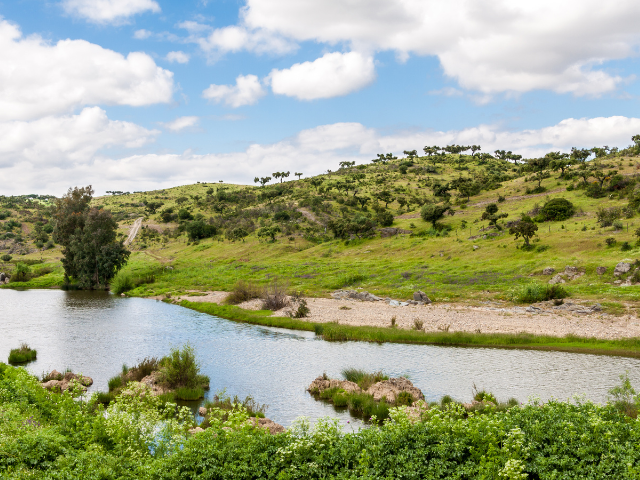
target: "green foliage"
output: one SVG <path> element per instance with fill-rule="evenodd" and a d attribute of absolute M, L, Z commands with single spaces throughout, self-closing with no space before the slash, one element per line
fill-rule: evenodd
<path fill-rule="evenodd" d="M 422 219 L 426 222 L 430 222 L 435 230 L 436 224 L 446 214 L 452 215 L 456 212 L 452 208 L 450 204 L 446 203 L 444 204 L 427 204 L 422 207 L 420 214 Z"/>
<path fill-rule="evenodd" d="M 171 389 L 175 389 L 180 387 L 197 388 L 208 385 L 209 379 L 200 374 L 200 366 L 196 359 L 194 348 L 188 344 L 181 349 L 177 348 L 173 348 L 168 356 L 163 358 L 160 362 L 161 372 L 161 382 Z"/>
<path fill-rule="evenodd" d="M 509 215 L 506 213 L 499 214 L 497 213 L 499 209 L 496 203 L 491 203 L 486 206 L 485 211 L 482 215 L 481 220 L 488 220 L 490 225 L 492 225 L 498 229 L 501 229 L 497 223 L 501 218 L 505 218 Z"/>
<path fill-rule="evenodd" d="M 257 236 L 260 238 L 264 238 L 270 240 L 274 244 L 276 240 L 276 235 L 281 232 L 281 228 L 276 225 L 273 226 L 267 226 L 260 228 L 257 232 Z"/>
<path fill-rule="evenodd" d="M 534 303 L 538 302 L 565 298 L 570 295 L 560 284 L 550 285 L 533 282 L 514 289 L 510 293 L 510 299 L 516 303 Z"/>
<path fill-rule="evenodd" d="M 386 375 L 381 371 L 373 372 L 371 373 L 361 369 L 351 368 L 347 368 L 340 371 L 344 379 L 355 383 L 359 385 L 361 389 L 366 390 L 375 383 L 389 379 L 388 375 Z"/>
<path fill-rule="evenodd" d="M 31 277 L 31 269 L 26 263 L 18 262 L 16 267 L 11 277 L 10 282 L 24 282 L 28 281 Z"/>
<path fill-rule="evenodd" d="M 185 228 L 190 240 L 192 241 L 200 239 L 209 238 L 217 234 L 217 228 L 213 225 L 208 224 L 201 220 L 196 220 L 188 223 Z"/>
<path fill-rule="evenodd" d="M 174 392 L 175 398 L 179 400 L 186 401 L 193 401 L 198 400 L 204 398 L 204 388 L 200 387 L 178 387 Z"/>
<path fill-rule="evenodd" d="M 527 248 L 530 245 L 529 240 L 537 233 L 538 227 L 528 215 L 522 214 L 521 219 L 517 221 L 510 227 L 509 232 L 510 234 L 515 236 L 515 239 L 522 238 L 524 239 L 524 244 Z"/>
<path fill-rule="evenodd" d="M 251 282 L 240 280 L 235 285 L 233 289 L 225 299 L 223 303 L 230 305 L 236 305 L 253 299 L 260 298 L 262 293 L 259 287 Z"/>
<path fill-rule="evenodd" d="M 376 215 L 376 220 L 379 225 L 383 227 L 388 227 L 392 226 L 394 221 L 394 217 L 392 213 L 387 210 L 380 210 Z"/>
<path fill-rule="evenodd" d="M 120 270 L 116 275 L 110 284 L 110 288 L 113 293 L 119 295 L 134 288 L 135 286 L 131 274 L 127 272 Z"/>
<path fill-rule="evenodd" d="M 374 236 L 376 232 L 375 228 L 378 224 L 368 216 L 358 213 L 355 215 L 332 220 L 328 222 L 328 227 L 334 234 L 335 238 L 346 239 L 352 236 L 354 236 L 360 239 L 365 238 L 370 238 Z"/>
<path fill-rule="evenodd" d="M 16 349 L 11 349 L 8 359 L 9 364 L 20 364 L 27 363 L 36 359 L 37 355 L 37 351 L 35 349 L 31 349 L 26 343 L 22 343 L 20 347 Z"/>
<path fill-rule="evenodd" d="M 572 202 L 564 198 L 554 198 L 545 203 L 540 213 L 539 218 L 542 221 L 559 221 L 566 220 L 574 215 L 575 211 L 575 208 Z M 536 220 L 538 220 L 537 216 Z"/>
<path fill-rule="evenodd" d="M 11 261 L 12 257 L 11 255 L 7 254 L 2 254 L 4 255 L 0 256 L 0 260 L 4 261 L 2 262 L 7 262 Z"/>
<path fill-rule="evenodd" d="M 91 289 L 105 287 L 126 262 L 130 253 L 124 246 L 122 242 L 116 240 L 117 223 L 113 218 L 110 212 L 99 208 L 88 208 L 94 191 L 89 187 L 69 189 L 68 193 L 57 201 L 54 215 L 55 223 L 54 235 L 57 242 L 63 246 L 63 265 L 67 282 L 71 276 L 76 279 L 80 287 Z"/>
<path fill-rule="evenodd" d="M 618 207 L 614 207 L 606 208 L 600 207 L 596 212 L 597 220 L 601 227 L 605 227 L 610 226 L 617 220 L 621 218 L 622 214 L 622 209 Z"/>

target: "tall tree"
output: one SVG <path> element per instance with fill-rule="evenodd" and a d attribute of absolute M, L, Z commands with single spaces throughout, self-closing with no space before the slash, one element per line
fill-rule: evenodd
<path fill-rule="evenodd" d="M 93 191 L 91 186 L 80 188 L 69 189 L 68 193 L 56 202 L 54 235 L 57 242 L 63 246 L 63 257 L 62 262 L 64 269 L 66 282 L 73 278 L 77 281 L 80 287 L 89 289 L 106 288 L 119 269 L 124 266 L 130 254 L 121 241 L 117 241 L 116 236 L 117 224 L 109 211 L 90 207 Z"/>

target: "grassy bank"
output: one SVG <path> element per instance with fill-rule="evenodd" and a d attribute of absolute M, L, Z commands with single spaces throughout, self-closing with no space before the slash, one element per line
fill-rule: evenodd
<path fill-rule="evenodd" d="M 183 300 L 178 305 L 194 310 L 230 320 L 272 327 L 286 328 L 296 330 L 313 331 L 328 341 L 363 341 L 379 343 L 397 343 L 468 347 L 481 347 L 523 349 L 570 352 L 622 356 L 640 358 L 640 338 L 609 340 L 572 336 L 558 337 L 528 334 L 494 334 L 463 332 L 428 332 L 395 328 L 339 325 L 335 323 L 316 323 L 284 317 L 271 317 L 271 311 L 248 311 L 235 306 L 221 306 L 214 303 L 194 302 Z"/>

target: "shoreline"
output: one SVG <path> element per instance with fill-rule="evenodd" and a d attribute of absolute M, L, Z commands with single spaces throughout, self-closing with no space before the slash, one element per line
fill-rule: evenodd
<path fill-rule="evenodd" d="M 276 316 L 270 311 L 244 309 L 238 306 L 222 305 L 204 301 L 204 296 L 198 297 L 180 297 L 176 299 L 166 299 L 162 301 L 229 320 L 258 325 L 314 332 L 327 341 L 363 341 L 381 343 L 398 343 L 479 348 L 494 348 L 551 351 L 619 356 L 640 358 L 640 336 L 633 336 L 611 339 L 607 339 L 569 334 L 561 336 L 534 334 L 526 332 L 510 333 L 483 333 L 463 331 L 431 331 L 363 325 L 349 325 L 330 321 L 322 322 L 297 319 L 281 316 Z M 223 292 L 215 292 L 219 295 Z"/>

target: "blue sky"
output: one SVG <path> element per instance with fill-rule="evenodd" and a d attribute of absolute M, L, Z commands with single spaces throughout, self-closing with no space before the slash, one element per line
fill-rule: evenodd
<path fill-rule="evenodd" d="M 365 162 L 381 153 L 456 143 L 483 145 L 483 151 L 506 149 L 528 156 L 576 147 L 627 146 L 632 135 L 640 133 L 638 67 L 640 4 L 632 1 L 542 0 L 530 5 L 494 0 L 304 0 L 189 1 L 139 0 L 0 0 L 0 194 L 63 193 L 69 186 L 93 184 L 96 191 L 151 189 L 201 181 L 252 182 L 253 177 L 283 170 L 300 171 L 310 176 L 334 168 L 343 160 Z"/>

